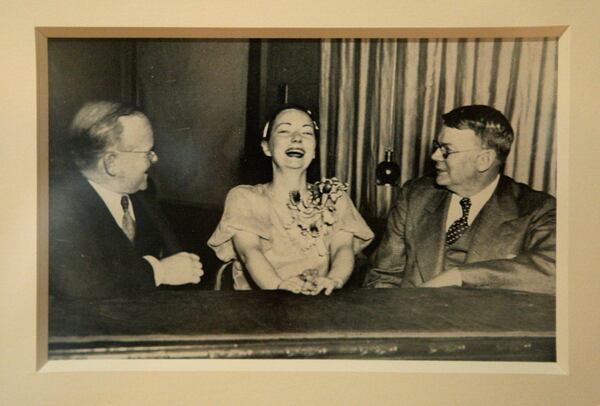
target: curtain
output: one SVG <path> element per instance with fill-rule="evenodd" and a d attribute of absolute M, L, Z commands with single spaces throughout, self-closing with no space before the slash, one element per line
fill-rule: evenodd
<path fill-rule="evenodd" d="M 392 147 L 394 159 L 401 168 L 400 184 L 431 171 L 431 143 L 441 128 L 441 115 L 461 105 L 484 104 L 492 106 L 505 114 L 515 130 L 515 140 L 505 166 L 505 174 L 536 189 L 554 194 L 556 190 L 556 101 L 558 52 L 558 40 L 549 39 L 529 39 L 459 40 L 437 39 L 407 40 L 323 40 L 321 48 L 320 120 L 321 124 L 320 152 L 321 156 L 321 173 L 329 177 L 334 176 L 349 183 L 351 196 L 363 214 L 369 217 L 385 218 L 393 203 L 398 186 L 377 186 L 375 176 L 375 166 L 384 159 L 385 150 Z"/>

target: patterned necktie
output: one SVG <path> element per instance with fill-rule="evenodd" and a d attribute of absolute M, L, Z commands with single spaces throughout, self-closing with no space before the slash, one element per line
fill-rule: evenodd
<path fill-rule="evenodd" d="M 450 245 L 454 244 L 469 227 L 468 222 L 468 218 L 469 212 L 471 205 L 470 199 L 465 197 L 460 200 L 460 204 L 462 208 L 462 217 L 453 222 L 447 231 L 446 236 L 446 245 L 450 246 Z"/>
<path fill-rule="evenodd" d="M 135 222 L 132 217 L 129 211 L 129 200 L 127 195 L 123 195 L 121 199 L 121 205 L 123 209 L 122 228 L 125 233 L 131 242 L 133 241 L 135 236 Z"/>

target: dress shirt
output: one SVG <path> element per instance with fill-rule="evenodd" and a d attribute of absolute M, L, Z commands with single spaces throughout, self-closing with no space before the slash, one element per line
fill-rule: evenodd
<path fill-rule="evenodd" d="M 123 209 L 121 205 L 121 200 L 122 196 L 127 196 L 129 203 L 129 213 L 135 222 L 135 213 L 132 202 L 128 195 L 115 192 L 108 189 L 90 180 L 87 180 L 104 202 L 112 216 L 121 229 L 123 229 L 122 223 L 123 213 Z"/>
<path fill-rule="evenodd" d="M 108 189 L 91 180 L 88 179 L 89 184 L 93 187 L 105 204 L 118 226 L 123 230 L 122 220 L 123 216 L 123 209 L 121 205 L 121 198 L 125 195 L 129 202 L 129 213 L 135 222 L 135 212 L 132 201 L 128 195 L 115 192 Z M 164 272 L 162 268 L 159 260 L 152 256 L 147 255 L 143 257 L 152 267 L 155 281 L 155 286 L 159 286 L 163 280 L 162 276 Z"/>
<path fill-rule="evenodd" d="M 478 214 L 493 194 L 499 182 L 500 176 L 498 175 L 491 183 L 475 195 L 467 197 L 471 200 L 471 206 L 469 211 L 468 220 L 469 227 L 472 224 Z M 466 196 L 462 196 L 452 193 L 450 205 L 446 221 L 446 231 L 457 220 L 462 217 L 462 209 L 459 201 Z"/>
<path fill-rule="evenodd" d="M 491 183 L 475 195 L 469 197 L 471 204 L 467 221 L 470 227 L 476 217 L 495 191 L 501 175 L 498 175 Z M 446 221 L 446 230 L 458 219 L 462 217 L 462 208 L 459 201 L 466 196 L 460 196 L 456 194 L 452 193 L 450 205 Z M 461 274 L 458 268 L 453 268 L 445 272 L 444 272 L 442 276 L 445 282 L 442 286 L 462 286 L 463 283 Z M 430 286 L 435 287 L 435 285 L 431 285 Z"/>

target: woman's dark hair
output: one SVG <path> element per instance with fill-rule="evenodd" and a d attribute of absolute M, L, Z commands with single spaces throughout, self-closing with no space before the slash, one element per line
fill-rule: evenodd
<path fill-rule="evenodd" d="M 315 132 L 315 137 L 317 138 L 319 128 L 317 123 L 312 112 L 308 109 L 303 106 L 296 104 L 284 104 L 275 110 L 271 115 L 269 119 L 266 123 L 262 135 L 262 140 L 269 141 L 271 136 L 272 130 L 272 124 L 279 114 L 287 110 L 296 110 L 301 111 L 308 115 L 311 119 Z"/>
<path fill-rule="evenodd" d="M 318 145 L 319 128 L 313 113 L 308 109 L 301 105 L 295 104 L 285 104 L 278 107 L 269 117 L 269 119 L 265 125 L 262 135 L 262 140 L 268 142 L 272 134 L 272 124 L 279 114 L 287 110 L 296 110 L 304 112 L 311 118 L 315 132 L 315 137 Z M 309 166 L 307 170 L 307 178 L 310 183 L 320 179 L 320 149 L 317 144 L 315 154 L 315 158 Z M 266 181 L 272 177 L 270 161 L 271 160 L 261 159 L 259 166 L 264 164 L 264 168 L 257 170 L 263 174 L 260 177 L 260 181 Z M 256 181 L 253 178 L 251 182 Z M 261 154 L 262 158 L 265 156 Z"/>

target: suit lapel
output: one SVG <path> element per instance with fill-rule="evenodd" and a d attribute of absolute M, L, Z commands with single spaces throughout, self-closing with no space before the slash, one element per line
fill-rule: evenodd
<path fill-rule="evenodd" d="M 451 196 L 450 192 L 444 189 L 437 189 L 433 197 L 425 207 L 424 215 L 416 226 L 416 230 L 419 230 L 416 240 L 416 246 L 418 269 L 421 276 L 421 282 L 428 280 L 443 271 L 445 235 L 445 224 Z"/>
<path fill-rule="evenodd" d="M 148 236 L 154 235 L 152 228 L 152 226 L 155 222 L 150 214 L 145 202 L 139 192 L 134 194 L 130 195 L 133 203 L 133 208 L 136 218 L 136 230 L 135 247 L 143 247 L 145 243 L 149 243 Z"/>
<path fill-rule="evenodd" d="M 488 201 L 481 210 L 473 225 L 473 236 L 466 261 L 467 263 L 473 262 L 492 257 L 496 247 L 495 241 L 498 241 L 504 234 L 503 229 L 506 222 L 518 218 L 519 212 L 513 194 L 511 193 L 509 179 L 502 175 L 496 189 Z"/>
<path fill-rule="evenodd" d="M 81 191 L 79 195 L 82 201 L 82 207 L 87 216 L 91 216 L 96 217 L 94 221 L 101 226 L 102 235 L 97 237 L 98 243 L 109 244 L 117 244 L 124 247 L 131 243 L 127 237 L 116 222 L 103 200 L 85 178 L 81 176 L 79 184 L 77 186 Z"/>

